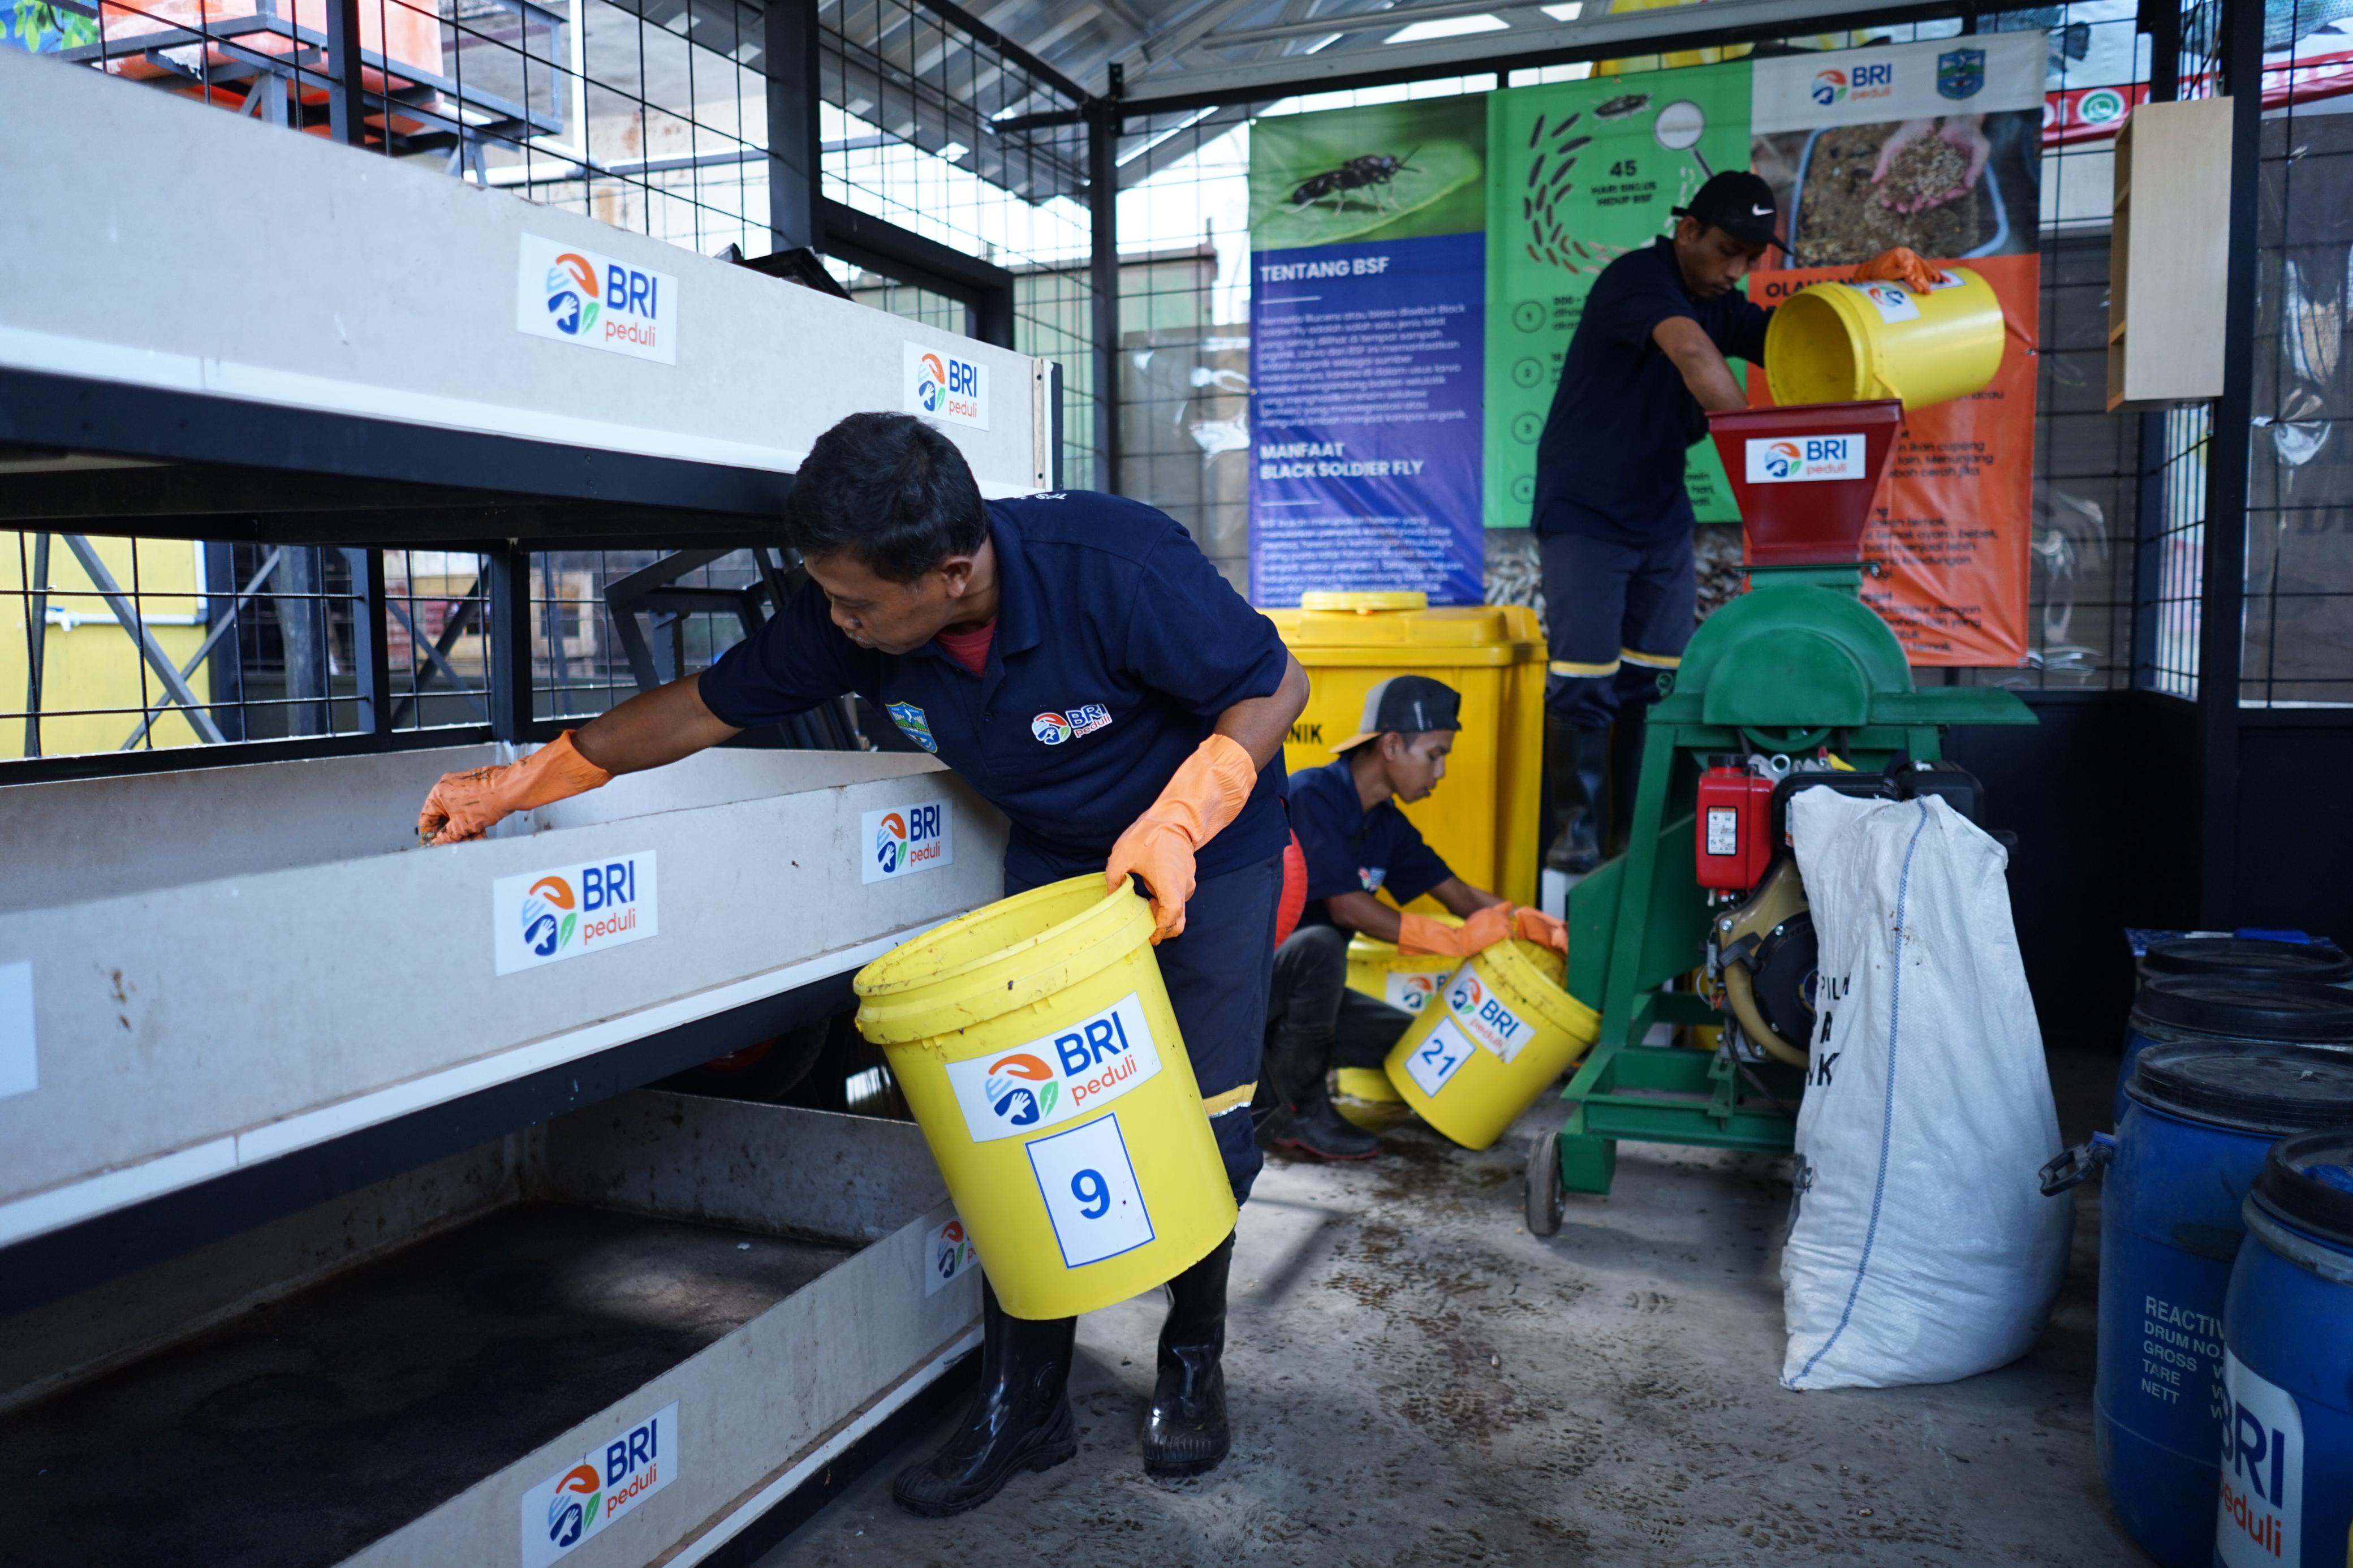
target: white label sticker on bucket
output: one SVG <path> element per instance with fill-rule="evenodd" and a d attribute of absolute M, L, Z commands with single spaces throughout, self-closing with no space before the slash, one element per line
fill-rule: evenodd
<path fill-rule="evenodd" d="M 1154 1240 L 1155 1233 L 1114 1114 L 1104 1116 L 1083 1126 L 1030 1142 L 1026 1148 L 1067 1267 L 1076 1268 L 1117 1256 Z"/>
<path fill-rule="evenodd" d="M 1535 1029 L 1486 988 L 1467 963 L 1450 983 L 1447 1000 L 1454 1019 L 1472 1041 L 1508 1064 L 1533 1035 Z"/>
<path fill-rule="evenodd" d="M 1451 1017 L 1441 1017 L 1419 1047 L 1406 1059 L 1408 1074 L 1426 1096 L 1435 1099 L 1474 1048 Z"/>
<path fill-rule="evenodd" d="M 1903 285 L 1883 281 L 1863 283 L 1850 283 L 1843 286 L 1861 293 L 1875 308 L 1884 322 L 1893 323 L 1919 320 L 1920 312 L 1917 302 Z"/>
<path fill-rule="evenodd" d="M 952 1218 L 927 1238 L 924 1295 L 933 1296 L 976 1265 L 976 1253 L 959 1218 Z"/>
<path fill-rule="evenodd" d="M 946 1073 L 975 1142 L 1025 1136 L 1098 1110 L 1156 1075 L 1161 1067 L 1157 1050 L 1136 994 L 1132 993 L 1108 1009 L 1075 1021 L 1057 1033 L 1007 1049 L 948 1064 Z"/>
<path fill-rule="evenodd" d="M 2302 1482 L 2305 1456 L 2300 1408 L 2294 1396 L 2250 1369 L 2226 1349 L 2224 1362 L 2225 1395 L 2216 1540 L 2218 1561 L 2235 1568 L 2301 1563 Z"/>
<path fill-rule="evenodd" d="M 1762 484 L 1857 479 L 1869 477 L 1864 436 L 1857 432 L 1778 437 L 1751 437 L 1745 442 L 1746 477 L 1748 483 Z"/>
<path fill-rule="evenodd" d="M 1412 1014 L 1419 1014 L 1428 1001 L 1436 994 L 1444 976 L 1427 973 L 1392 973 L 1386 976 L 1386 998 L 1389 1005 Z"/>

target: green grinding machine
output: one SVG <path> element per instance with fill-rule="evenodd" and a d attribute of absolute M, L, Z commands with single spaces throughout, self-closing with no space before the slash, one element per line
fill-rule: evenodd
<path fill-rule="evenodd" d="M 1743 519 L 1749 589 L 1702 624 L 1648 717 L 1627 850 L 1572 887 L 1567 902 L 1569 992 L 1600 1014 L 1599 1036 L 1563 1093 L 1570 1111 L 1556 1138 L 1538 1140 L 1528 1163 L 1527 1217 L 1535 1234 L 1557 1231 L 1564 1192 L 1608 1193 L 1620 1140 L 1789 1152 L 1813 1024 L 1814 938 L 1801 879 L 1785 836 L 1787 798 L 1799 788 L 1823 786 L 1894 799 L 1934 792 L 1975 819 L 1977 781 L 1940 761 L 1946 727 L 2035 722 L 2013 692 L 1988 688 L 1916 688 L 1896 636 L 1859 597 L 1861 534 L 1893 452 L 1902 405 L 1887 401 L 1745 410 L 1710 416 Z M 1658 1025 L 1704 1044 L 1649 1043 Z"/>

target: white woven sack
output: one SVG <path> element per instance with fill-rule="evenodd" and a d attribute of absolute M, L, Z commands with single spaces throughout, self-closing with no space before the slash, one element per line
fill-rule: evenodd
<path fill-rule="evenodd" d="M 2037 1172 L 2061 1143 L 2037 1023 L 2011 921 L 2001 846 L 1938 799 L 1873 802 L 1812 788 L 1792 797 L 1788 819 L 1819 939 L 1818 1021 L 1797 1128 L 1795 1191 L 1782 1267 L 1787 1338 L 1782 1384 L 1795 1389 L 1947 1382 L 2000 1366 L 2023 1354 L 2038 1338 L 2066 1266 L 2073 1208 L 2040 1194 Z"/>

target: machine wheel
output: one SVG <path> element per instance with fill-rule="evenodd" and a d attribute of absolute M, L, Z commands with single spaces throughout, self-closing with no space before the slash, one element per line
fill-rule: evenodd
<path fill-rule="evenodd" d="M 1526 1167 L 1525 1190 L 1525 1223 L 1531 1235 L 1548 1237 L 1558 1233 L 1563 1221 L 1565 1194 L 1560 1176 L 1558 1136 L 1554 1132 L 1545 1132 L 1532 1142 Z"/>

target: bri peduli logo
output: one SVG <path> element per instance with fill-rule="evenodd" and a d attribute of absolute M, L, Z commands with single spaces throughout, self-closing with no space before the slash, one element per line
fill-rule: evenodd
<path fill-rule="evenodd" d="M 1810 92 L 1813 101 L 1821 106 L 1828 107 L 1842 100 L 1848 96 L 1848 85 L 1846 74 L 1842 70 L 1832 68 L 1820 71 L 1816 74 Z"/>
<path fill-rule="evenodd" d="M 1041 743 L 1051 746 L 1062 744 L 1072 737 L 1075 731 L 1071 719 L 1062 713 L 1049 711 L 1037 714 L 1032 721 L 1032 735 Z"/>
<path fill-rule="evenodd" d="M 1404 977 L 1400 990 L 1400 1001 L 1404 1011 L 1419 1014 L 1437 988 L 1437 980 L 1432 976 L 1417 974 Z"/>
<path fill-rule="evenodd" d="M 874 867 L 882 877 L 894 876 L 930 862 L 947 862 L 945 805 L 934 803 L 882 811 L 875 824 L 873 840 Z"/>
<path fill-rule="evenodd" d="M 948 372 L 940 354 L 926 352 L 921 355 L 916 389 L 917 400 L 925 412 L 938 412 L 947 395 Z"/>
<path fill-rule="evenodd" d="M 1051 1111 L 1059 1097 L 1060 1085 L 1052 1068 L 1035 1055 L 1017 1052 L 989 1065 L 983 1091 L 996 1115 L 1018 1128 L 1034 1125 Z"/>
<path fill-rule="evenodd" d="M 572 251 L 559 255 L 546 275 L 547 308 L 554 325 L 566 335 L 576 336 L 593 328 L 601 309 L 596 269 L 586 258 Z"/>
<path fill-rule="evenodd" d="M 491 886 L 496 973 L 503 975 L 552 962 L 570 959 L 659 934 L 654 855 L 641 852 L 606 861 L 561 866 L 496 879 Z"/>
<path fill-rule="evenodd" d="M 539 957 L 553 956 L 571 941 L 577 928 L 578 915 L 574 891 L 563 877 L 544 876 L 532 885 L 524 899 L 521 915 L 526 945 Z"/>
<path fill-rule="evenodd" d="M 548 1509 L 548 1537 L 554 1547 L 565 1548 L 575 1545 L 596 1515 L 602 1489 L 601 1477 L 596 1468 L 585 1463 L 575 1467 L 561 1479 Z"/>
<path fill-rule="evenodd" d="M 1450 1005 L 1456 1012 L 1470 1015 L 1476 1014 L 1483 1001 L 1483 991 L 1474 976 L 1465 973 L 1453 989 L 1449 999 Z"/>
<path fill-rule="evenodd" d="M 1793 442 L 1779 440 L 1769 444 L 1764 464 L 1767 475 L 1777 479 L 1787 478 L 1799 470 L 1803 459 L 1799 447 Z"/>

